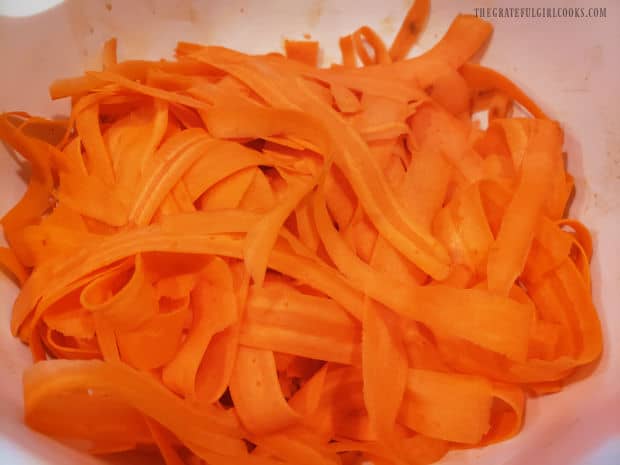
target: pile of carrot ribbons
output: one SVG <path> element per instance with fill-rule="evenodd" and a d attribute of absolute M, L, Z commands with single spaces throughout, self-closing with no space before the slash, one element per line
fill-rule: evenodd
<path fill-rule="evenodd" d="M 248 465 L 408 464 L 431 464 L 451 449 L 478 447 L 512 437 L 521 429 L 527 396 L 558 392 L 576 369 L 597 360 L 602 350 L 601 328 L 591 297 L 589 266 L 593 244 L 586 226 L 564 217 L 574 180 L 565 170 L 562 129 L 504 75 L 469 61 L 488 41 L 492 26 L 475 16 L 459 15 L 436 45 L 419 57 L 405 58 L 428 17 L 429 0 L 415 1 L 393 43 L 389 48 L 367 25 L 341 39 L 342 65 L 318 68 L 319 43 L 286 41 L 286 54 L 249 55 L 221 47 L 178 43 L 175 61 L 117 61 L 115 40 L 105 43 L 102 69 L 51 84 L 51 97 L 72 99 L 70 120 L 54 121 L 17 112 L 0 115 L 0 137 L 31 166 L 26 194 L 1 220 L 8 247 L 0 248 L 0 263 L 22 286 L 12 312 L 11 331 L 30 346 L 35 363 L 24 374 L 25 422 L 34 429 L 94 454 L 159 450 L 167 465 Z M 489 115 L 486 129 L 471 116 L 480 111 Z M 516 103 L 532 117 L 510 117 Z"/>

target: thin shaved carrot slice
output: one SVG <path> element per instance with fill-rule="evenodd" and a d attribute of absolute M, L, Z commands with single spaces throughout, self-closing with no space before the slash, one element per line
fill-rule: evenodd
<path fill-rule="evenodd" d="M 293 290 L 286 286 L 269 285 L 262 289 L 253 289 L 250 294 L 245 322 L 242 328 L 240 342 L 247 346 L 302 356 L 314 359 L 331 361 L 346 364 L 359 364 L 361 334 L 358 325 L 346 312 L 332 301 L 321 297 L 307 296 Z"/>
<path fill-rule="evenodd" d="M 208 149 L 208 156 L 203 156 L 193 163 L 183 175 L 183 179 L 186 185 L 191 199 L 194 201 L 206 191 L 217 183 L 239 171 L 244 170 L 251 167 L 270 164 L 269 160 L 260 156 L 260 154 L 241 145 L 233 142 L 218 141 L 212 143 Z"/>
<path fill-rule="evenodd" d="M 117 63 L 117 38 L 110 38 L 104 43 L 103 50 L 103 58 L 102 56 L 103 69 L 109 68 Z"/>
<path fill-rule="evenodd" d="M 45 148 L 27 137 L 12 124 L 4 114 L 0 121 L 0 136 L 2 140 L 14 147 L 21 155 L 29 161 L 32 171 L 26 191 L 20 201 L 7 212 L 0 220 L 8 243 L 21 263 L 26 266 L 31 266 L 33 262 L 32 255 L 23 241 L 22 234 L 23 228 L 28 225 L 35 224 L 40 216 L 50 208 L 50 196 L 53 184 L 49 155 Z"/>
<path fill-rule="evenodd" d="M 357 53 L 364 65 L 374 64 L 391 63 L 391 58 L 384 43 L 374 30 L 367 26 L 364 26 L 353 33 L 352 37 Z M 364 43 L 366 42 L 373 50 L 374 56 L 372 57 L 368 55 Z"/>
<path fill-rule="evenodd" d="M 443 205 L 451 178 L 451 167 L 440 153 L 427 150 L 422 150 L 412 154 L 412 159 L 400 188 L 402 196 L 409 210 L 417 222 L 425 228 L 430 229 L 433 220 L 439 209 Z"/>
<path fill-rule="evenodd" d="M 254 280 L 258 285 L 262 285 L 267 267 L 270 251 L 276 241 L 279 229 L 297 204 L 303 199 L 314 186 L 314 182 L 307 180 L 297 181 L 290 185 L 286 200 L 277 206 L 254 225 L 248 232 L 244 248 L 244 260 L 249 272 Z"/>
<path fill-rule="evenodd" d="M 31 334 L 29 342 L 30 350 L 32 356 L 33 364 L 47 359 L 47 355 L 45 349 L 43 345 L 41 333 L 41 326 L 35 326 Z"/>
<path fill-rule="evenodd" d="M 503 91 L 526 108 L 535 118 L 548 119 L 544 112 L 518 87 L 510 80 L 501 74 L 495 71 L 477 64 L 467 63 L 460 70 L 463 76 L 472 88 L 478 90 L 498 90 Z"/>
<path fill-rule="evenodd" d="M 121 268 L 116 272 L 109 273 L 91 281 L 82 291 L 80 295 L 80 302 L 83 307 L 109 323 L 113 328 L 130 330 L 136 328 L 157 312 L 157 305 L 155 289 L 147 280 L 141 255 L 137 255 L 133 269 Z"/>
<path fill-rule="evenodd" d="M 152 420 L 145 418 L 145 419 L 154 441 L 157 445 L 164 460 L 167 465 L 184 465 L 183 461 L 172 445 L 168 434 L 161 426 Z"/>
<path fill-rule="evenodd" d="M 246 306 L 249 284 L 249 276 L 241 263 L 231 265 L 239 314 L 238 321 L 223 331 L 215 335 L 208 347 L 196 376 L 196 397 L 198 402 L 207 403 L 212 403 L 221 397 L 229 386 L 236 359 L 239 341 L 240 328 Z"/>
<path fill-rule="evenodd" d="M 94 320 L 97 339 L 98 344 L 103 360 L 113 362 L 120 362 L 120 356 L 115 333 L 112 324 L 99 315 L 95 315 Z"/>
<path fill-rule="evenodd" d="M 364 308 L 362 345 L 363 388 L 364 400 L 369 419 L 369 425 L 379 438 L 389 437 L 394 427 L 400 406 L 402 402 L 407 382 L 407 358 L 404 345 L 396 326 L 396 320 L 383 308 L 369 301 Z"/>
<path fill-rule="evenodd" d="M 523 269 L 528 251 L 531 245 L 535 226 L 540 219 L 543 203 L 548 191 L 548 180 L 551 176 L 553 153 L 560 151 L 560 129 L 554 124 L 539 119 L 535 132 L 532 136 L 522 163 L 519 184 L 507 209 L 495 242 L 490 250 L 487 271 L 489 278 L 489 290 L 505 295 Z"/>
<path fill-rule="evenodd" d="M 90 174 L 98 176 L 102 182 L 108 185 L 114 183 L 114 176 L 110 156 L 106 149 L 101 132 L 99 117 L 99 106 L 97 104 L 87 107 L 78 114 L 75 122 L 77 131 L 82 140 L 86 150 L 86 165 Z"/>
<path fill-rule="evenodd" d="M 449 71 L 434 81 L 430 92 L 430 96 L 452 114 L 456 116 L 460 116 L 465 115 L 469 119 L 471 100 L 471 90 L 466 82 L 459 72 L 455 71 Z M 494 108 L 495 113 L 489 110 L 489 118 L 496 117 L 497 110 Z M 504 106 L 503 116 L 507 113 L 508 102 L 507 101 Z"/>
<path fill-rule="evenodd" d="M 300 239 L 309 250 L 316 252 L 320 242 L 317 229 L 311 214 L 311 206 L 308 196 L 306 199 L 301 202 L 295 211 L 296 225 Z"/>
<path fill-rule="evenodd" d="M 173 103 L 178 103 L 192 108 L 203 109 L 207 107 L 205 103 L 188 96 L 175 92 L 163 90 L 156 88 L 144 85 L 118 74 L 113 73 L 109 71 L 101 72 L 88 72 L 87 76 L 92 76 L 102 81 L 113 83 L 130 90 L 164 100 Z"/>
<path fill-rule="evenodd" d="M 256 175 L 256 169 L 253 167 L 248 167 L 236 172 L 223 180 L 217 183 L 201 196 L 199 201 L 200 209 L 204 210 L 231 209 L 238 208 L 243 198 L 253 182 Z"/>
<path fill-rule="evenodd" d="M 563 219 L 557 222 L 561 226 L 567 226 L 571 228 L 575 233 L 576 239 L 583 248 L 584 251 L 589 262 L 592 258 L 593 252 L 593 243 L 591 235 L 588 229 L 582 223 L 577 220 L 571 219 Z"/>
<path fill-rule="evenodd" d="M 116 227 L 125 225 L 128 220 L 128 208 L 123 197 L 116 191 L 111 191 L 104 181 L 93 175 L 84 176 L 76 174 L 67 174 L 61 173 L 58 190 L 56 194 L 59 201 L 85 216 Z"/>
<path fill-rule="evenodd" d="M 330 88 L 335 100 L 336 104 L 341 112 L 346 113 L 355 113 L 361 110 L 361 105 L 359 100 L 355 94 L 349 89 L 341 85 L 337 84 L 332 84 Z"/>
<path fill-rule="evenodd" d="M 61 358 L 73 360 L 81 360 L 100 359 L 102 355 L 100 351 L 95 338 L 85 339 L 72 338 L 64 335 L 60 332 L 55 331 L 47 327 L 43 326 L 40 330 L 42 332 L 41 339 L 45 351 L 56 358 Z"/>
<path fill-rule="evenodd" d="M 491 421 L 492 425 L 490 429 L 483 440 L 486 443 L 498 442 L 514 436 L 520 431 L 522 425 L 526 399 L 525 392 L 521 387 L 497 383 L 493 383 L 492 389 L 495 399 L 495 404 L 499 404 L 492 413 Z"/>
<path fill-rule="evenodd" d="M 193 311 L 192 327 L 185 340 L 174 358 L 163 368 L 162 379 L 165 385 L 176 392 L 190 398 L 195 396 L 195 377 L 207 347 L 215 334 L 222 331 L 234 323 L 238 317 L 231 275 L 228 266 L 222 259 L 216 258 L 202 271 L 200 279 L 193 290 L 191 296 Z"/>
<path fill-rule="evenodd" d="M 311 66 L 315 67 L 318 65 L 319 51 L 319 43 L 315 41 L 301 41 L 285 40 L 284 44 L 286 56 L 291 59 L 296 60 Z"/>
<path fill-rule="evenodd" d="M 265 350 L 257 349 L 241 346 L 238 351 L 237 357 L 230 384 L 231 396 L 237 408 L 237 412 L 246 428 L 254 434 L 261 434 L 272 433 L 292 425 L 298 421 L 298 415 L 286 402 L 283 396 L 277 379 L 275 363 L 272 352 Z"/>
<path fill-rule="evenodd" d="M 214 451 L 228 455 L 243 455 L 247 453 L 243 443 L 239 438 L 239 431 L 237 426 L 224 418 L 217 410 L 199 411 L 186 404 L 164 388 L 154 378 L 117 363 L 107 363 L 99 361 L 50 361 L 33 366 L 24 380 L 26 397 L 26 421 L 38 429 L 37 422 L 37 412 L 58 401 L 56 397 L 68 396 L 69 404 L 66 400 L 61 405 L 70 413 L 81 416 L 89 412 L 71 408 L 71 398 L 78 400 L 80 396 L 88 395 L 88 388 L 100 393 L 106 398 L 120 406 L 130 404 L 133 408 L 157 421 L 180 438 L 192 443 L 200 443 Z M 111 417 L 112 424 L 117 424 L 118 418 Z M 102 416 L 90 417 L 102 422 Z M 59 424 L 57 419 L 51 426 L 53 431 L 54 423 Z M 95 402 L 90 405 L 102 405 Z M 62 414 L 56 417 L 62 419 Z"/>
<path fill-rule="evenodd" d="M 340 38 L 339 42 L 339 46 L 341 51 L 342 57 L 342 62 L 345 67 L 355 67 L 356 63 L 355 48 L 352 35 L 347 35 Z"/>
<path fill-rule="evenodd" d="M 390 56 L 392 60 L 397 61 L 405 58 L 410 49 L 415 43 L 421 31 L 428 16 L 430 8 L 430 1 L 426 0 L 415 0 L 404 19 L 398 32 L 389 50 Z"/>
<path fill-rule="evenodd" d="M 188 302 L 180 302 L 172 309 L 165 312 L 160 311 L 139 327 L 131 331 L 121 331 L 116 334 L 120 358 L 130 365 L 140 370 L 147 371 L 161 367 L 172 361 L 181 345 L 184 326 L 189 318 Z"/>
<path fill-rule="evenodd" d="M 4 247 L 0 247 L 0 263 L 4 269 L 10 273 L 16 280 L 22 286 L 27 279 L 28 273 L 26 269 L 16 256 L 14 251 L 10 248 Z"/>
<path fill-rule="evenodd" d="M 93 314 L 82 307 L 79 301 L 79 292 L 73 291 L 52 305 L 49 310 L 44 314 L 42 319 L 44 324 L 52 331 L 56 331 L 64 336 L 82 339 L 91 339 L 95 335 L 94 318 Z"/>
<path fill-rule="evenodd" d="M 435 438 L 470 444 L 478 443 L 490 427 L 492 399 L 492 385 L 483 378 L 414 369 L 409 371 L 408 377 L 407 392 L 400 414 L 400 421 L 414 430 Z M 463 409 L 461 405 L 467 405 L 468 409 Z"/>

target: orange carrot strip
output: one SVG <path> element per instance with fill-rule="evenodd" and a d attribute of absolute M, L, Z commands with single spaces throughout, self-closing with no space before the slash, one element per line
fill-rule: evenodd
<path fill-rule="evenodd" d="M 183 329 L 189 315 L 187 306 L 188 302 L 182 302 L 178 307 L 166 312 L 159 312 L 139 327 L 131 331 L 121 331 L 117 333 L 117 341 L 120 357 L 123 361 L 140 370 L 146 371 L 158 368 L 170 362 L 175 356 L 181 344 Z"/>
<path fill-rule="evenodd" d="M 46 361 L 43 366 L 37 365 L 27 372 L 24 378 L 24 383 L 26 423 L 35 429 L 88 452 L 97 453 L 119 452 L 135 448 L 137 444 L 150 442 L 150 436 L 142 415 L 118 399 L 108 396 L 99 389 L 65 391 L 62 386 L 52 386 L 50 378 L 64 371 L 52 368 L 64 364 L 79 363 L 90 363 L 82 362 L 53 361 L 49 366 Z M 38 388 L 32 384 L 38 380 L 44 384 Z"/>
<path fill-rule="evenodd" d="M 155 290 L 146 276 L 141 255 L 137 255 L 135 261 L 134 269 L 121 268 L 92 280 L 82 291 L 80 295 L 80 302 L 84 308 L 94 313 L 110 324 L 113 329 L 128 330 L 134 329 L 146 321 L 157 312 L 157 303 Z"/>
<path fill-rule="evenodd" d="M 252 167 L 262 165 L 270 165 L 269 161 L 261 156 L 258 152 L 251 150 L 235 142 L 219 141 L 213 141 L 208 148 L 207 155 L 200 158 L 184 173 L 183 179 L 188 189 L 191 199 L 195 200 L 206 191 L 220 181 L 237 172 Z"/>
<path fill-rule="evenodd" d="M 274 432 L 290 426 L 298 421 L 298 415 L 286 402 L 282 394 L 277 377 L 273 353 L 269 351 L 240 346 L 238 351 L 234 370 L 231 378 L 230 389 L 231 395 L 242 423 L 250 432 L 261 435 Z"/>
<path fill-rule="evenodd" d="M 583 248 L 584 251 L 589 262 L 592 258 L 593 252 L 593 245 L 592 238 L 590 232 L 587 227 L 577 220 L 571 219 L 562 219 L 557 222 L 559 226 L 567 226 L 573 229 L 576 239 Z"/>
<path fill-rule="evenodd" d="M 166 431 L 158 424 L 152 420 L 145 418 L 145 421 L 158 448 L 166 464 L 167 465 L 184 465 L 184 463 L 177 452 L 172 445 L 169 437 L 169 433 Z"/>
<path fill-rule="evenodd" d="M 252 453 L 245 456 L 234 457 L 216 454 L 197 445 L 192 445 L 190 448 L 195 455 L 196 456 L 210 464 L 215 465 L 277 465 L 282 463 L 282 461 L 272 458 L 271 453 L 268 457 L 256 456 L 257 447 Z"/>
<path fill-rule="evenodd" d="M 163 139 L 168 123 L 168 104 L 159 100 L 154 100 L 151 106 L 146 104 L 141 108 L 134 111 L 129 115 L 128 120 L 122 120 L 117 123 L 119 127 L 113 126 L 106 133 L 110 142 L 108 145 L 113 162 L 113 166 L 119 191 L 130 198 L 134 195 L 146 164 L 150 160 Z"/>
<path fill-rule="evenodd" d="M 100 351 L 102 356 L 105 361 L 120 362 L 120 357 L 115 333 L 110 323 L 101 316 L 96 314 L 94 317 L 95 326 L 95 330 Z"/>
<path fill-rule="evenodd" d="M 75 121 L 77 131 L 85 147 L 86 153 L 86 164 L 89 174 L 99 177 L 104 184 L 112 184 L 114 181 L 114 175 L 112 169 L 111 160 L 104 143 L 101 131 L 99 119 L 99 106 L 96 104 L 87 107 L 78 114 Z"/>
<path fill-rule="evenodd" d="M 162 378 L 164 384 L 174 391 L 186 397 L 191 398 L 195 396 L 196 375 L 207 347 L 215 334 L 225 329 L 234 323 L 238 317 L 231 275 L 228 265 L 221 258 L 215 258 L 204 270 L 199 281 L 191 294 L 193 311 L 192 327 L 180 349 L 173 360 L 164 367 Z"/>
<path fill-rule="evenodd" d="M 138 411 L 158 422 L 182 440 L 190 443 L 198 443 L 214 452 L 234 456 L 247 454 L 237 426 L 233 425 L 218 412 L 212 409 L 197 409 L 187 404 L 168 391 L 155 379 L 146 374 L 142 374 L 118 363 L 107 363 L 99 361 L 71 361 L 55 360 L 36 364 L 27 371 L 24 378 L 25 410 L 26 422 L 36 428 L 50 433 L 63 435 L 63 427 L 67 414 L 77 419 L 84 415 L 85 420 L 95 406 L 116 406 L 117 411 L 130 404 L 133 412 Z M 39 411 L 53 406 L 57 401 L 66 410 L 65 415 L 59 415 L 48 418 L 38 415 Z M 102 393 L 96 397 L 109 400 L 103 404 L 95 402 L 84 403 L 83 396 L 87 394 L 89 388 L 94 393 Z M 105 425 L 109 427 L 110 420 L 121 427 L 130 426 L 114 417 L 96 415 L 91 418 L 101 422 L 106 417 Z M 78 422 L 83 435 L 91 432 L 91 428 L 83 428 L 83 423 Z M 67 439 L 80 437 L 78 433 L 66 434 Z M 81 405 L 91 405 L 88 410 L 80 409 Z M 72 405 L 71 399 L 76 401 L 83 400 L 77 405 Z M 39 422 L 38 418 L 47 419 L 47 424 Z"/>
<path fill-rule="evenodd" d="M 523 269 L 534 234 L 534 229 L 540 218 L 542 206 L 548 190 L 548 181 L 552 175 L 552 154 L 560 150 L 560 136 L 558 127 L 552 123 L 540 120 L 524 157 L 518 186 L 506 212 L 496 239 L 489 253 L 487 272 L 489 279 L 489 290 L 505 295 Z"/>
<path fill-rule="evenodd" d="M 514 436 L 520 431 L 522 425 L 526 399 L 525 393 L 521 387 L 497 383 L 493 383 L 493 395 L 497 400 L 494 402 L 503 404 L 503 409 L 498 408 L 493 412 L 491 421 L 492 425 L 490 430 L 483 439 L 483 443 L 486 444 L 504 440 Z"/>
<path fill-rule="evenodd" d="M 204 355 L 203 360 L 197 372 L 196 377 L 195 397 L 197 402 L 210 404 L 218 400 L 224 393 L 228 387 L 235 361 L 238 347 L 239 331 L 235 326 L 231 326 L 223 331 L 214 335 Z"/>
<path fill-rule="evenodd" d="M 83 176 L 77 173 L 60 173 L 59 187 L 56 195 L 59 201 L 81 214 L 112 226 L 122 226 L 126 224 L 128 219 L 128 208 L 124 199 L 117 190 L 113 190 L 100 178 L 94 175 Z"/>
<path fill-rule="evenodd" d="M 352 36 L 357 53 L 364 65 L 391 63 L 391 58 L 386 47 L 382 40 L 373 29 L 367 26 L 363 26 L 354 32 Z M 367 52 L 364 43 L 366 42 L 373 50 L 374 56 L 370 57 Z"/>
<path fill-rule="evenodd" d="M 389 50 L 390 57 L 394 61 L 402 60 L 407 54 L 416 41 L 423 28 L 429 13 L 430 7 L 430 0 L 415 0 L 407 13 L 395 38 Z"/>
<path fill-rule="evenodd" d="M 523 272 L 523 278 L 529 282 L 533 283 L 540 280 L 544 275 L 562 264 L 569 254 L 573 243 L 572 238 L 567 232 L 563 231 L 547 218 L 543 217 L 539 223 Z"/>
<path fill-rule="evenodd" d="M 427 279 L 427 275 L 416 266 L 408 260 L 392 246 L 384 238 L 379 236 L 374 243 L 373 260 L 370 260 L 372 267 L 382 273 L 388 274 L 395 279 L 399 279 L 404 282 L 414 284 L 423 284 Z M 364 238 L 360 238 L 359 241 L 364 241 Z"/>
<path fill-rule="evenodd" d="M 296 205 L 314 186 L 314 182 L 309 180 L 295 181 L 295 183 L 290 185 L 286 199 L 261 219 L 249 230 L 245 241 L 244 250 L 244 260 L 248 271 L 257 285 L 262 285 L 267 267 L 267 263 L 269 259 L 269 255 L 278 235 L 278 231 L 284 222 Z"/>
<path fill-rule="evenodd" d="M 167 91 L 153 87 L 138 83 L 119 74 L 116 74 L 110 71 L 98 72 L 89 71 L 86 76 L 91 76 L 102 81 L 113 83 L 138 93 L 148 95 L 172 103 L 178 103 L 187 106 L 191 108 L 204 109 L 208 107 L 205 103 L 188 96 L 175 92 Z"/>
<path fill-rule="evenodd" d="M 296 221 L 298 232 L 301 242 L 313 252 L 316 252 L 320 242 L 311 212 L 311 206 L 308 196 L 298 206 L 295 212 Z"/>
<path fill-rule="evenodd" d="M 258 445 L 276 456 L 290 463 L 294 463 L 302 465 L 336 465 L 338 462 L 334 454 L 323 448 L 314 437 L 306 438 L 302 436 L 298 438 L 292 431 L 290 434 L 282 433 L 262 436 L 255 439 L 254 440 Z"/>
<path fill-rule="evenodd" d="M 470 376 L 444 373 L 415 369 L 411 369 L 408 376 L 407 393 L 400 411 L 400 421 L 411 429 L 431 437 L 468 444 L 475 444 L 479 442 L 490 426 L 493 393 L 491 384 L 483 378 Z M 463 409 L 462 405 L 467 405 L 468 409 Z"/>
<path fill-rule="evenodd" d="M 77 292 L 73 292 L 56 302 L 43 316 L 43 322 L 50 330 L 54 330 L 68 337 L 73 337 L 83 339 L 90 339 L 95 335 L 94 320 L 93 315 L 79 304 L 79 296 Z"/>
<path fill-rule="evenodd" d="M 176 104 L 170 104 L 170 111 L 177 119 L 181 123 L 183 127 L 187 129 L 194 128 L 204 128 L 204 124 L 201 118 L 197 112 L 190 108 Z"/>
<path fill-rule="evenodd" d="M 81 77 L 60 79 L 55 81 L 50 85 L 49 92 L 52 99 L 64 98 L 69 96 L 76 97 L 83 95 L 88 92 L 100 89 L 105 85 L 105 81 L 91 75 L 87 74 Z M 133 80 L 145 80 L 147 71 L 150 67 L 155 66 L 155 62 L 142 60 L 130 60 L 112 65 L 105 71 L 115 73 Z M 159 65 L 163 65 L 164 62 L 160 62 Z"/>
<path fill-rule="evenodd" d="M 25 226 L 36 223 L 38 218 L 50 207 L 50 196 L 53 185 L 50 157 L 45 145 L 29 139 L 8 120 L 7 115 L 3 114 L 0 118 L 0 139 L 9 144 L 26 159 L 30 162 L 32 171 L 26 191 L 20 201 L 9 210 L 0 220 L 8 243 L 21 263 L 26 266 L 32 266 L 33 258 L 27 246 L 23 243 L 22 232 Z"/>
<path fill-rule="evenodd" d="M 513 101 L 508 95 L 501 91 L 489 90 L 473 91 L 477 93 L 473 96 L 472 112 L 487 111 L 488 119 L 489 122 L 499 118 L 503 119 L 508 118 L 510 110 L 511 110 Z"/>
<path fill-rule="evenodd" d="M 271 285 L 261 289 L 253 288 L 250 294 L 246 316 L 241 332 L 241 343 L 247 346 L 292 354 L 319 360 L 326 360 L 346 364 L 360 364 L 360 347 L 361 333 L 355 321 L 341 308 L 332 301 L 321 297 L 307 296 L 282 285 Z"/>
<path fill-rule="evenodd" d="M 549 119 L 546 115 L 535 102 L 530 99 L 517 85 L 501 74 L 495 71 L 477 64 L 467 63 L 461 67 L 460 72 L 471 87 L 477 90 L 499 90 L 505 93 L 525 107 L 531 113 L 534 118 L 545 119 Z"/>
<path fill-rule="evenodd" d="M 102 85 L 102 81 L 94 77 L 83 76 L 81 77 L 60 79 L 53 82 L 52 83 L 49 88 L 49 95 L 54 100 L 71 96 L 84 94 Z"/>
<path fill-rule="evenodd" d="M 179 212 L 195 212 L 197 209 L 192 200 L 184 181 L 180 181 L 172 188 L 171 192 L 172 196 L 176 202 L 179 207 Z"/>
<path fill-rule="evenodd" d="M 114 37 L 109 39 L 104 43 L 102 57 L 102 62 L 104 70 L 109 68 L 117 63 L 117 39 Z"/>
<path fill-rule="evenodd" d="M 432 84 L 435 80 L 451 69 L 457 69 L 470 59 L 488 40 L 492 32 L 492 26 L 487 22 L 472 15 L 458 15 L 453 21 L 446 33 L 435 46 L 420 56 L 406 60 L 398 61 L 389 65 L 379 65 L 372 67 L 363 68 L 368 77 L 382 76 L 386 79 L 413 82 L 420 88 L 425 88 Z"/>
<path fill-rule="evenodd" d="M 475 54 L 488 39 L 492 31 L 492 26 L 487 22 L 479 18 L 472 15 L 465 15 L 461 14 L 454 19 L 445 35 L 440 40 L 437 44 L 422 56 L 437 58 L 445 61 L 456 68 L 458 68 Z"/>
<path fill-rule="evenodd" d="M 46 351 L 55 358 L 63 358 L 73 360 L 80 360 L 99 359 L 103 356 L 100 351 L 95 338 L 85 340 L 62 335 L 64 334 L 51 329 L 43 327 L 41 338 Z"/>
<path fill-rule="evenodd" d="M 303 416 L 308 416 L 314 413 L 319 406 L 325 383 L 329 364 L 326 364 L 310 378 L 291 399 L 289 403 L 295 410 Z"/>
<path fill-rule="evenodd" d="M 367 301 L 364 308 L 363 325 L 362 351 L 363 384 L 364 402 L 368 415 L 370 428 L 381 438 L 389 437 L 393 429 L 406 388 L 408 363 L 404 345 L 395 323 L 395 319 L 383 308 L 371 301 Z"/>
<path fill-rule="evenodd" d="M 469 182 L 479 181 L 483 177 L 481 156 L 474 152 L 467 140 L 468 134 L 468 128 L 460 121 L 446 111 L 435 105 L 425 104 L 416 109 L 415 113 L 411 119 L 411 126 L 413 135 L 421 150 L 428 150 L 436 154 L 438 150 L 445 157 L 447 161 L 454 165 Z"/>
<path fill-rule="evenodd" d="M 341 51 L 342 57 L 342 64 L 346 67 L 354 68 L 356 65 L 355 47 L 354 45 L 353 38 L 350 34 L 345 36 L 342 36 L 339 40 L 339 46 Z"/>
<path fill-rule="evenodd" d="M 199 199 L 200 210 L 214 210 L 226 208 L 238 208 L 244 196 L 253 182 L 256 175 L 256 167 L 248 167 L 237 172 L 220 181 L 207 190 Z"/>
<path fill-rule="evenodd" d="M 218 143 L 209 138 L 203 130 L 197 129 L 190 129 L 181 132 L 162 145 L 154 157 L 156 161 L 145 167 L 145 171 L 140 183 L 137 187 L 137 194 L 129 218 L 138 224 L 148 224 L 153 215 L 165 196 L 183 176 L 188 170 L 204 153 L 205 149 Z"/>
<path fill-rule="evenodd" d="M 232 267 L 233 277 L 237 276 L 235 283 L 236 296 L 239 313 L 238 321 L 223 331 L 215 335 L 208 347 L 196 376 L 196 397 L 199 402 L 211 403 L 222 396 L 229 385 L 236 359 L 240 335 L 240 323 L 244 317 L 249 285 L 249 276 L 240 263 L 238 267 Z"/>
<path fill-rule="evenodd" d="M 448 186 L 452 176 L 452 169 L 441 154 L 431 150 L 422 150 L 413 154 L 410 166 L 400 188 L 401 196 L 413 218 L 422 226 L 429 229 L 435 216 L 444 202 Z"/>
<path fill-rule="evenodd" d="M 78 173 L 83 176 L 87 176 L 88 172 L 84 160 L 81 147 L 81 140 L 79 136 L 74 138 L 71 142 L 67 144 L 63 150 L 63 154 L 67 157 L 68 164 L 72 169 Z"/>
<path fill-rule="evenodd" d="M 337 84 L 332 84 L 330 87 L 333 96 L 337 106 L 342 113 L 355 113 L 361 110 L 361 105 L 359 100 L 355 94 L 351 90 L 344 86 Z"/>
<path fill-rule="evenodd" d="M 315 67 L 318 65 L 319 49 L 319 43 L 316 41 L 295 41 L 286 39 L 284 42 L 285 53 L 288 58 L 299 61 L 308 65 Z"/>
<path fill-rule="evenodd" d="M 462 255 L 466 264 L 473 270 L 483 274 L 489 251 L 493 243 L 494 238 L 486 217 L 480 196 L 478 185 L 475 184 L 470 187 L 461 191 L 460 195 L 454 197 L 451 203 L 452 208 L 451 212 L 463 247 L 457 254 Z"/>
<path fill-rule="evenodd" d="M 340 169 L 336 167 L 332 167 L 326 177 L 324 184 L 326 203 L 331 215 L 334 219 L 339 228 L 343 229 L 350 225 L 356 206 L 356 202 L 355 195 L 350 185 L 342 173 Z"/>
<path fill-rule="evenodd" d="M 44 347 L 42 342 L 41 329 L 41 325 L 37 325 L 32 331 L 29 343 L 31 353 L 32 357 L 33 363 L 36 363 L 47 359 L 47 355 Z"/>
<path fill-rule="evenodd" d="M 28 276 L 28 272 L 24 266 L 20 262 L 14 252 L 11 248 L 4 247 L 0 247 L 0 264 L 4 271 L 8 272 L 17 282 L 21 287 L 26 280 Z"/>
<path fill-rule="evenodd" d="M 433 84 L 430 92 L 430 96 L 450 113 L 456 116 L 466 114 L 469 120 L 469 115 L 471 108 L 471 91 L 467 83 L 461 75 L 455 70 L 451 70 L 438 78 Z"/>

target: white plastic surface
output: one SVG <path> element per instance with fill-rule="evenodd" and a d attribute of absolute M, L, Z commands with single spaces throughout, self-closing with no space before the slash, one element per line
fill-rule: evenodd
<path fill-rule="evenodd" d="M 606 19 L 494 18 L 495 34 L 481 61 L 512 77 L 553 117 L 561 121 L 565 130 L 569 169 L 575 175 L 577 192 L 570 213 L 591 227 L 595 242 L 595 256 L 592 266 L 595 302 L 600 312 L 605 340 L 605 355 L 586 377 L 570 385 L 560 394 L 528 401 L 525 430 L 515 439 L 486 449 L 448 454 L 441 464 L 512 465 L 522 464 L 615 465 L 620 463 L 620 214 L 620 94 L 618 52 L 620 41 L 620 3 L 614 0 L 546 1 L 488 0 L 460 1 L 434 0 L 430 22 L 415 53 L 434 44 L 458 12 L 473 13 L 475 7 L 528 6 L 606 7 Z M 129 0 L 66 0 L 61 4 L 41 13 L 23 17 L 0 17 L 0 111 L 17 109 L 50 116 L 67 114 L 68 102 L 49 102 L 47 86 L 54 78 L 79 74 L 86 68 L 98 68 L 101 43 L 112 35 L 119 38 L 120 58 L 149 58 L 170 57 L 177 39 L 225 45 L 250 52 L 263 52 L 280 49 L 283 38 L 301 38 L 305 32 L 322 41 L 324 64 L 339 60 L 337 38 L 363 24 L 370 24 L 388 41 L 393 38 L 410 0 L 213 0 L 197 1 Z M 90 464 L 100 463 L 28 430 L 22 423 L 21 372 L 30 362 L 29 352 L 9 334 L 10 307 L 18 290 L 6 277 L 0 279 L 0 463 L 13 465 Z M 4 213 L 19 198 L 24 188 L 19 164 L 0 146 L 0 213 Z M 11 0 L 0 0 L 1 12 L 11 11 Z M 37 7 L 37 1 L 14 0 L 22 4 Z"/>

